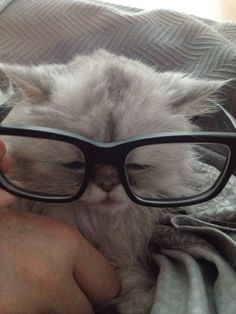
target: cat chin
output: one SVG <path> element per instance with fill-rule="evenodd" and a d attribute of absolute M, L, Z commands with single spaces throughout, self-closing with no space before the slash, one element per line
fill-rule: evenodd
<path fill-rule="evenodd" d="M 79 201 L 80 205 L 92 211 L 96 211 L 102 213 L 111 214 L 123 211 L 130 206 L 131 201 L 127 196 L 121 185 L 114 187 L 112 191 L 108 193 L 91 183 L 85 192 L 82 196 Z"/>
<path fill-rule="evenodd" d="M 110 200 L 105 200 L 98 202 L 89 202 L 80 200 L 80 206 L 81 206 L 88 209 L 90 211 L 108 215 L 112 215 L 123 212 L 124 211 L 130 206 L 131 201 L 115 201 L 108 199 Z"/>

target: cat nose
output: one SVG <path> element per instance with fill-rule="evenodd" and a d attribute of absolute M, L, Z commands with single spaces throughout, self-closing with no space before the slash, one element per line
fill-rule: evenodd
<path fill-rule="evenodd" d="M 120 183 L 119 175 L 115 167 L 111 165 L 97 165 L 94 167 L 94 171 L 92 177 L 92 181 L 95 185 L 99 187 L 106 192 L 111 192 L 114 187 Z"/>
<path fill-rule="evenodd" d="M 108 193 L 112 191 L 112 190 L 116 184 L 114 184 L 110 182 L 107 183 L 103 182 L 99 184 L 95 184 L 100 187 L 104 190 L 104 191 Z"/>

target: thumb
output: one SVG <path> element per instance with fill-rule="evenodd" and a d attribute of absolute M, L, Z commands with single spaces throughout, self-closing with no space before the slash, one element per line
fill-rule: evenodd
<path fill-rule="evenodd" d="M 11 205 L 15 202 L 17 198 L 13 195 L 1 189 L 0 190 L 0 207 L 6 207 Z"/>
<path fill-rule="evenodd" d="M 97 250 L 79 233 L 79 238 L 78 253 L 74 271 L 74 277 L 80 287 L 91 301 L 95 304 L 101 304 L 106 303 L 117 297 L 120 291 L 120 283 L 118 275 L 114 268 L 106 258 Z"/>

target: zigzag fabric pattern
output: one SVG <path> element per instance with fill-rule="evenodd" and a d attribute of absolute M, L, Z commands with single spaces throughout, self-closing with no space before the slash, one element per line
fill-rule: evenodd
<path fill-rule="evenodd" d="M 236 67 L 236 23 L 223 23 L 204 20 L 176 12 L 160 10 L 150 11 L 134 10 L 91 1 L 69 0 L 71 1 L 59 0 L 54 1 L 46 0 L 18 0 L 9 5 L 0 16 L 0 56 L 1 62 L 19 62 L 23 63 L 49 61 L 60 62 L 66 61 L 77 53 L 85 53 L 100 47 L 106 48 L 114 52 L 121 53 L 134 58 L 139 58 L 161 70 L 179 70 L 199 76 L 220 79 L 225 79 L 235 77 Z"/>
<path fill-rule="evenodd" d="M 7 6 L 8 5 L 13 1 L 15 0 L 0 0 L 0 12 L 4 10 Z"/>
<path fill-rule="evenodd" d="M 182 71 L 197 76 L 223 80 L 235 77 L 236 69 L 236 24 L 211 21 L 171 11 L 160 10 L 146 11 L 111 5 L 96 1 L 64 0 L 51 1 L 47 0 L 17 0 L 8 6 L 0 16 L 0 58 L 1 62 L 37 63 L 42 62 L 65 62 L 77 53 L 86 53 L 101 47 L 105 48 L 116 53 L 121 53 L 131 57 L 140 59 L 162 71 L 167 70 Z M 236 98 L 232 93 L 232 89 L 236 89 L 236 82 L 230 82 L 231 97 Z M 227 97 L 229 108 L 231 101 L 228 93 Z"/>
<path fill-rule="evenodd" d="M 113 52 L 126 55 L 133 58 L 138 58 L 162 71 L 181 71 L 199 77 L 225 80 L 235 78 L 236 70 L 236 23 L 206 20 L 172 11 L 159 10 L 147 11 L 108 4 L 94 0 L 72 0 L 68 1 L 62 0 L 14 0 L 0 15 L 0 62 L 34 63 L 47 62 L 66 62 L 77 53 L 87 53 L 97 48 L 105 48 Z M 236 100 L 236 80 L 232 80 L 223 91 L 222 99 L 225 99 L 225 103 L 229 110 L 236 116 L 236 111 L 234 104 Z M 10 3 L 5 1 L 5 5 Z"/>

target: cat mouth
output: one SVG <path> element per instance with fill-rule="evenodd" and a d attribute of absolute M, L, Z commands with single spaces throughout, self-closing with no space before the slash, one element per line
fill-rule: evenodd
<path fill-rule="evenodd" d="M 101 200 L 101 204 L 108 205 L 114 204 L 118 202 L 116 201 L 111 197 L 108 195 L 103 199 Z"/>

